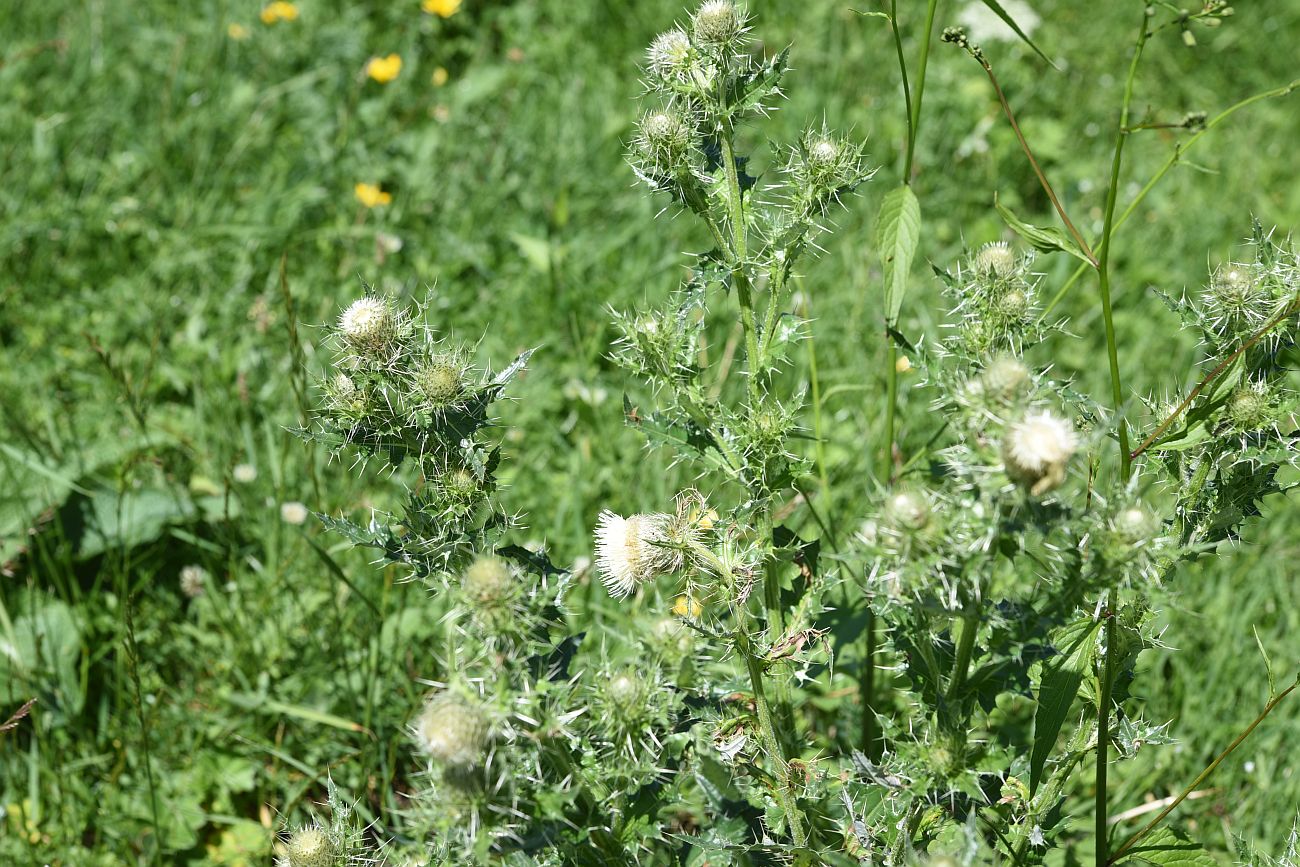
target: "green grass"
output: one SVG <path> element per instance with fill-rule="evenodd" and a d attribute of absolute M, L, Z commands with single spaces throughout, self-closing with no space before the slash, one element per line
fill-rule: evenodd
<path fill-rule="evenodd" d="M 400 488 L 386 476 L 356 477 L 284 432 L 301 418 L 289 332 L 296 327 L 308 367 L 319 372 L 319 328 L 366 284 L 427 301 L 430 322 L 474 344 L 480 360 L 501 366 L 522 349 L 540 347 L 503 414 L 509 504 L 528 516 L 518 540 L 544 542 L 561 565 L 589 555 L 596 512 L 660 504 L 690 478 L 624 428 L 620 398 L 649 402 L 605 357 L 613 334 L 606 311 L 661 297 L 681 276 L 681 253 L 708 247 L 697 227 L 646 200 L 621 159 L 634 121 L 640 48 L 682 10 L 676 1 L 475 3 L 446 22 L 420 12 L 417 3 L 301 3 L 301 19 L 266 27 L 250 2 L 28 3 L 0 2 L 0 419 L 1 640 L 18 649 L 0 662 L 0 718 L 35 695 L 34 715 L 0 739 L 0 860 L 13 864 L 260 863 L 278 812 L 300 818 L 332 775 L 368 820 L 401 807 L 406 725 L 428 680 L 446 671 L 437 600 L 318 530 L 280 521 L 281 502 L 335 514 L 393 500 Z M 836 220 L 840 234 L 801 279 L 815 338 L 827 472 L 847 530 L 867 506 L 884 418 L 879 267 L 869 239 L 880 196 L 897 184 L 905 129 L 888 27 L 835 1 L 757 3 L 769 51 L 791 41 L 798 85 L 764 133 L 781 139 L 820 119 L 867 137 L 880 173 Z M 1253 718 L 1268 696 L 1257 636 L 1285 681 L 1300 656 L 1292 565 L 1297 511 L 1278 500 L 1232 556 L 1213 553 L 1176 579 L 1164 604 L 1168 650 L 1148 653 L 1136 690 L 1181 743 L 1150 750 L 1114 774 L 1113 812 L 1176 791 Z M 1293 153 L 1300 116 L 1295 96 L 1255 104 L 1205 136 L 1137 211 L 1116 242 L 1113 261 L 1120 359 L 1129 395 L 1185 391 L 1197 352 L 1155 295 L 1194 286 L 1248 234 L 1252 216 L 1284 232 L 1300 223 Z M 940 341 L 938 288 L 925 260 L 946 266 L 963 249 L 1007 234 L 991 205 L 994 192 L 1024 218 L 1049 225 L 1053 218 L 979 68 L 957 49 L 939 45 L 931 62 L 915 184 L 926 224 L 902 331 Z M 1036 40 L 1064 63 L 1055 73 L 1019 45 L 989 44 L 988 53 L 1035 152 L 1083 233 L 1099 235 L 1115 117 L 1138 5 L 1043 2 Z M 1134 103 L 1138 118 L 1178 119 L 1289 82 L 1300 6 L 1243 3 L 1230 23 L 1187 50 L 1174 36 L 1151 45 Z M 1180 813 L 1221 848 L 1230 833 L 1279 851 L 1300 799 L 1288 734 L 1300 721 L 1300 705 L 1284 705 Z M 1109 388 L 1095 281 L 1082 280 L 1061 305 L 1071 332 L 1036 351 L 1101 401 Z M 1186 134 L 1148 131 L 1129 142 L 1121 208 Z M 936 427 L 925 396 L 904 376 L 899 442 L 918 449 Z M 405 59 L 400 78 L 384 86 L 363 78 L 365 59 L 392 51 Z M 211 573 L 207 594 L 191 602 L 179 593 L 178 571 L 192 562 Z M 382 183 L 394 202 L 369 212 L 352 195 L 356 182 Z M 1049 296 L 1073 269 L 1063 256 L 1041 260 Z M 720 316 L 708 350 L 720 353 L 732 333 Z M 257 467 L 251 484 L 230 478 L 238 462 Z M 596 620 L 616 630 L 619 616 L 593 602 Z M 791 384 L 808 378 L 806 359 L 788 373 Z M 958 3 L 944 2 L 938 24 L 951 23 Z"/>

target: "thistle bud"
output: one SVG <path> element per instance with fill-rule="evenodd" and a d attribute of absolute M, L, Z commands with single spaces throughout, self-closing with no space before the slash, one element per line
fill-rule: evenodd
<path fill-rule="evenodd" d="M 1131 506 L 1121 510 L 1113 516 L 1110 522 L 1111 535 L 1117 542 L 1130 547 L 1135 546 L 1151 539 L 1160 527 L 1156 517 L 1140 506 Z"/>
<path fill-rule="evenodd" d="M 1266 426 L 1270 420 L 1272 401 L 1267 384 L 1260 382 L 1252 382 L 1239 387 L 1229 397 L 1226 404 L 1227 417 L 1234 429 L 1244 432 L 1258 430 Z"/>
<path fill-rule="evenodd" d="M 706 0 L 692 17 L 692 30 L 695 40 L 701 45 L 712 48 L 724 48 L 730 46 L 743 32 L 745 20 L 743 11 L 731 0 Z"/>
<path fill-rule="evenodd" d="M 1064 481 L 1067 464 L 1079 446 L 1077 436 L 1070 422 L 1044 412 L 1029 415 L 1009 428 L 1003 441 L 1002 454 L 1007 475 L 1015 482 L 1028 490 L 1031 495 L 1039 496 L 1059 486 Z"/>
<path fill-rule="evenodd" d="M 1025 319 L 1030 310 L 1030 300 L 1026 292 L 1018 288 L 1011 288 L 997 296 L 994 302 L 994 308 L 998 314 L 1008 320 L 1015 321 L 1020 321 Z"/>
<path fill-rule="evenodd" d="M 979 386 L 984 395 L 999 403 L 1010 403 L 1027 393 L 1030 377 L 1029 369 L 1018 359 L 1008 356 L 1002 356 L 993 360 L 982 372 L 978 380 Z"/>
<path fill-rule="evenodd" d="M 417 398 L 428 407 L 435 410 L 445 409 L 453 405 L 464 395 L 465 387 L 463 365 L 451 354 L 433 356 L 414 372 L 414 386 Z"/>
<path fill-rule="evenodd" d="M 630 595 L 639 584 L 652 582 L 657 576 L 677 571 L 684 563 L 684 555 L 671 547 L 683 528 L 674 529 L 679 522 L 673 516 L 665 514 L 637 514 L 624 518 L 607 510 L 600 514 L 596 531 L 597 565 L 602 581 L 612 597 L 622 599 Z"/>
<path fill-rule="evenodd" d="M 290 867 L 332 867 L 336 862 L 338 848 L 323 829 L 315 825 L 299 828 L 292 833 L 285 847 L 283 863 Z"/>
<path fill-rule="evenodd" d="M 449 769 L 463 771 L 479 766 L 484 762 L 489 738 L 489 722 L 486 714 L 481 706 L 452 693 L 444 692 L 431 699 L 416 722 L 415 733 L 419 747 L 436 762 Z"/>
<path fill-rule="evenodd" d="M 645 705 L 646 695 L 640 678 L 634 672 L 623 672 L 609 679 L 603 687 L 603 697 L 622 721 L 633 721 L 640 717 Z"/>
<path fill-rule="evenodd" d="M 520 586 L 509 564 L 497 556 L 485 555 L 477 558 L 466 569 L 461 578 L 461 589 L 473 619 L 482 628 L 492 633 L 500 633 L 512 624 L 515 618 L 512 604 L 519 592 Z"/>
<path fill-rule="evenodd" d="M 682 81 L 689 77 L 692 65 L 691 46 L 689 38 L 685 32 L 679 29 L 673 29 L 657 36 L 647 51 L 648 66 L 652 74 L 662 82 L 671 83 Z"/>
<path fill-rule="evenodd" d="M 338 329 L 345 343 L 352 349 L 369 354 L 379 353 L 391 347 L 399 337 L 401 318 L 388 299 L 372 296 L 366 296 L 352 303 L 340 316 Z"/>
<path fill-rule="evenodd" d="M 1007 242 L 994 242 L 982 246 L 975 254 L 972 264 L 974 269 L 977 273 L 1003 277 L 1010 275 L 1016 268 L 1016 255 Z"/>
<path fill-rule="evenodd" d="M 640 121 L 635 147 L 649 169 L 664 174 L 673 174 L 684 164 L 695 138 L 694 124 L 678 110 L 670 108 L 648 112 Z"/>
<path fill-rule="evenodd" d="M 481 480 L 471 469 L 464 467 L 455 467 L 445 472 L 438 480 L 437 485 L 447 507 L 457 510 L 467 507 L 479 500 L 483 487 Z"/>
<path fill-rule="evenodd" d="M 931 520 L 931 505 L 929 499 L 922 492 L 904 491 L 893 494 L 887 499 L 884 510 L 886 519 L 889 525 L 897 530 L 908 532 L 924 530 Z"/>

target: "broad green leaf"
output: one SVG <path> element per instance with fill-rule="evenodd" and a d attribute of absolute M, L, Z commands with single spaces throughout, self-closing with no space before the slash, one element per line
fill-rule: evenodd
<path fill-rule="evenodd" d="M 889 326 L 895 326 L 905 296 L 911 264 L 920 238 L 921 216 L 919 202 L 909 186 L 903 185 L 888 193 L 882 202 L 877 221 L 876 243 L 882 258 L 885 287 L 884 295 L 886 319 Z"/>
<path fill-rule="evenodd" d="M 1054 62 L 1031 40 L 1027 34 L 1011 17 L 996 0 L 981 0 L 984 4 L 1016 33 L 1019 38 L 1023 41 L 1046 62 L 1054 68 L 1058 68 Z"/>
<path fill-rule="evenodd" d="M 1094 648 L 1094 640 L 1101 623 L 1088 617 L 1068 625 L 1057 632 L 1054 643 L 1060 650 L 1060 654 L 1043 662 L 1034 729 L 1034 742 L 1031 756 L 1030 775 L 1030 791 L 1035 792 L 1042 779 L 1043 768 L 1054 747 L 1062 727 L 1089 667 L 1089 661 Z"/>
<path fill-rule="evenodd" d="M 1137 845 L 1125 852 L 1117 864 L 1152 864 L 1161 867 L 1217 867 L 1218 863 L 1203 847 L 1180 832 L 1164 827 L 1158 827 L 1142 838 Z"/>
<path fill-rule="evenodd" d="M 995 198 L 995 206 L 1010 228 L 1032 245 L 1036 249 L 1043 252 L 1065 252 L 1092 266 L 1091 261 L 1065 232 L 1056 227 L 1041 227 L 1025 223 Z"/>

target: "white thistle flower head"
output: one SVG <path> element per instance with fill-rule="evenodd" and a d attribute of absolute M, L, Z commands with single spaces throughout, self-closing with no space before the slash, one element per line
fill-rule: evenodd
<path fill-rule="evenodd" d="M 696 41 L 702 45 L 714 48 L 729 47 L 744 31 L 746 13 L 731 0 L 706 0 L 692 17 L 692 30 Z"/>
<path fill-rule="evenodd" d="M 1005 277 L 1012 273 L 1016 266 L 1016 254 L 1007 242 L 994 242 L 982 246 L 976 253 L 973 259 L 973 265 L 976 272 L 984 274 L 991 274 L 998 277 Z"/>
<path fill-rule="evenodd" d="M 182 593 L 187 597 L 193 599 L 204 594 L 209 575 L 202 566 L 192 564 L 181 568 L 179 582 Z"/>
<path fill-rule="evenodd" d="M 237 464 L 233 469 L 232 476 L 237 483 L 246 484 L 250 483 L 256 480 L 257 476 L 257 470 L 253 465 L 246 463 Z"/>
<path fill-rule="evenodd" d="M 1037 496 L 1056 488 L 1064 481 L 1066 466 L 1078 447 L 1078 437 L 1070 422 L 1046 412 L 1029 414 L 1008 429 L 1004 439 L 1002 453 L 1007 474 L 1016 482 L 1027 488 L 1032 495 Z"/>
<path fill-rule="evenodd" d="M 486 750 L 489 738 L 489 721 L 482 707 L 452 693 L 445 692 L 432 697 L 418 719 L 415 728 L 415 734 L 419 747 L 435 761 L 450 769 L 463 770 L 479 766 L 486 760 Z"/>
<path fill-rule="evenodd" d="M 607 590 L 614 599 L 622 599 L 631 595 L 639 584 L 651 582 L 660 575 L 669 573 L 681 567 L 683 560 L 682 554 L 667 547 L 671 541 L 670 526 L 674 518 L 666 514 L 636 514 L 625 518 L 605 509 L 599 516 L 596 532 L 596 560 L 601 579 Z"/>
<path fill-rule="evenodd" d="M 306 521 L 309 515 L 309 511 L 303 503 L 296 501 L 284 502 L 280 507 L 280 515 L 282 520 L 290 525 L 299 526 L 303 525 Z"/>
<path fill-rule="evenodd" d="M 284 863 L 289 867 L 333 867 L 338 853 L 334 843 L 322 828 L 312 825 L 297 829 L 290 836 L 285 849 Z"/>
<path fill-rule="evenodd" d="M 338 327 L 344 341 L 351 347 L 363 352 L 380 352 L 392 345 L 398 336 L 400 317 L 386 298 L 367 296 L 353 302 L 340 316 Z"/>
<path fill-rule="evenodd" d="M 689 38 L 683 30 L 675 28 L 659 35 L 652 43 L 647 52 L 648 65 L 652 73 L 662 81 L 671 82 L 683 80 L 689 75 L 691 68 L 691 46 Z"/>

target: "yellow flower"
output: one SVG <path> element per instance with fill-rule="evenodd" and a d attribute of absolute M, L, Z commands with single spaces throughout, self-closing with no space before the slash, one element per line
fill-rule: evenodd
<path fill-rule="evenodd" d="M 383 191 L 378 185 L 361 182 L 355 185 L 354 192 L 358 201 L 367 208 L 373 208 L 391 203 L 392 199 L 391 193 Z"/>
<path fill-rule="evenodd" d="M 282 0 L 275 0 L 264 7 L 260 14 L 261 21 L 265 24 L 270 25 L 282 21 L 295 21 L 300 14 L 296 4 Z"/>
<path fill-rule="evenodd" d="M 427 13 L 437 15 L 443 18 L 447 18 L 455 14 L 461 7 L 463 0 L 423 0 L 422 4 L 422 9 Z"/>
<path fill-rule="evenodd" d="M 232 23 L 228 25 L 227 31 L 229 38 L 239 41 L 245 40 L 249 37 L 250 33 L 249 29 L 244 25 L 237 23 Z"/>
<path fill-rule="evenodd" d="M 895 369 L 897 373 L 904 373 L 908 372 L 913 368 L 909 358 L 905 355 L 902 355 L 897 358 L 895 365 Z"/>
<path fill-rule="evenodd" d="M 432 75 L 432 84 L 436 87 L 440 87 L 446 84 L 449 79 L 449 72 L 445 67 L 439 66 L 434 71 Z"/>
<path fill-rule="evenodd" d="M 703 612 L 703 607 L 701 603 L 691 595 L 682 595 L 677 598 L 673 607 L 673 611 L 677 616 L 685 618 L 694 619 L 698 618 Z"/>
<path fill-rule="evenodd" d="M 367 76 L 380 83 L 387 83 L 392 81 L 399 75 L 402 65 L 401 57 L 394 53 L 384 57 L 372 57 L 367 63 L 365 69 Z"/>

